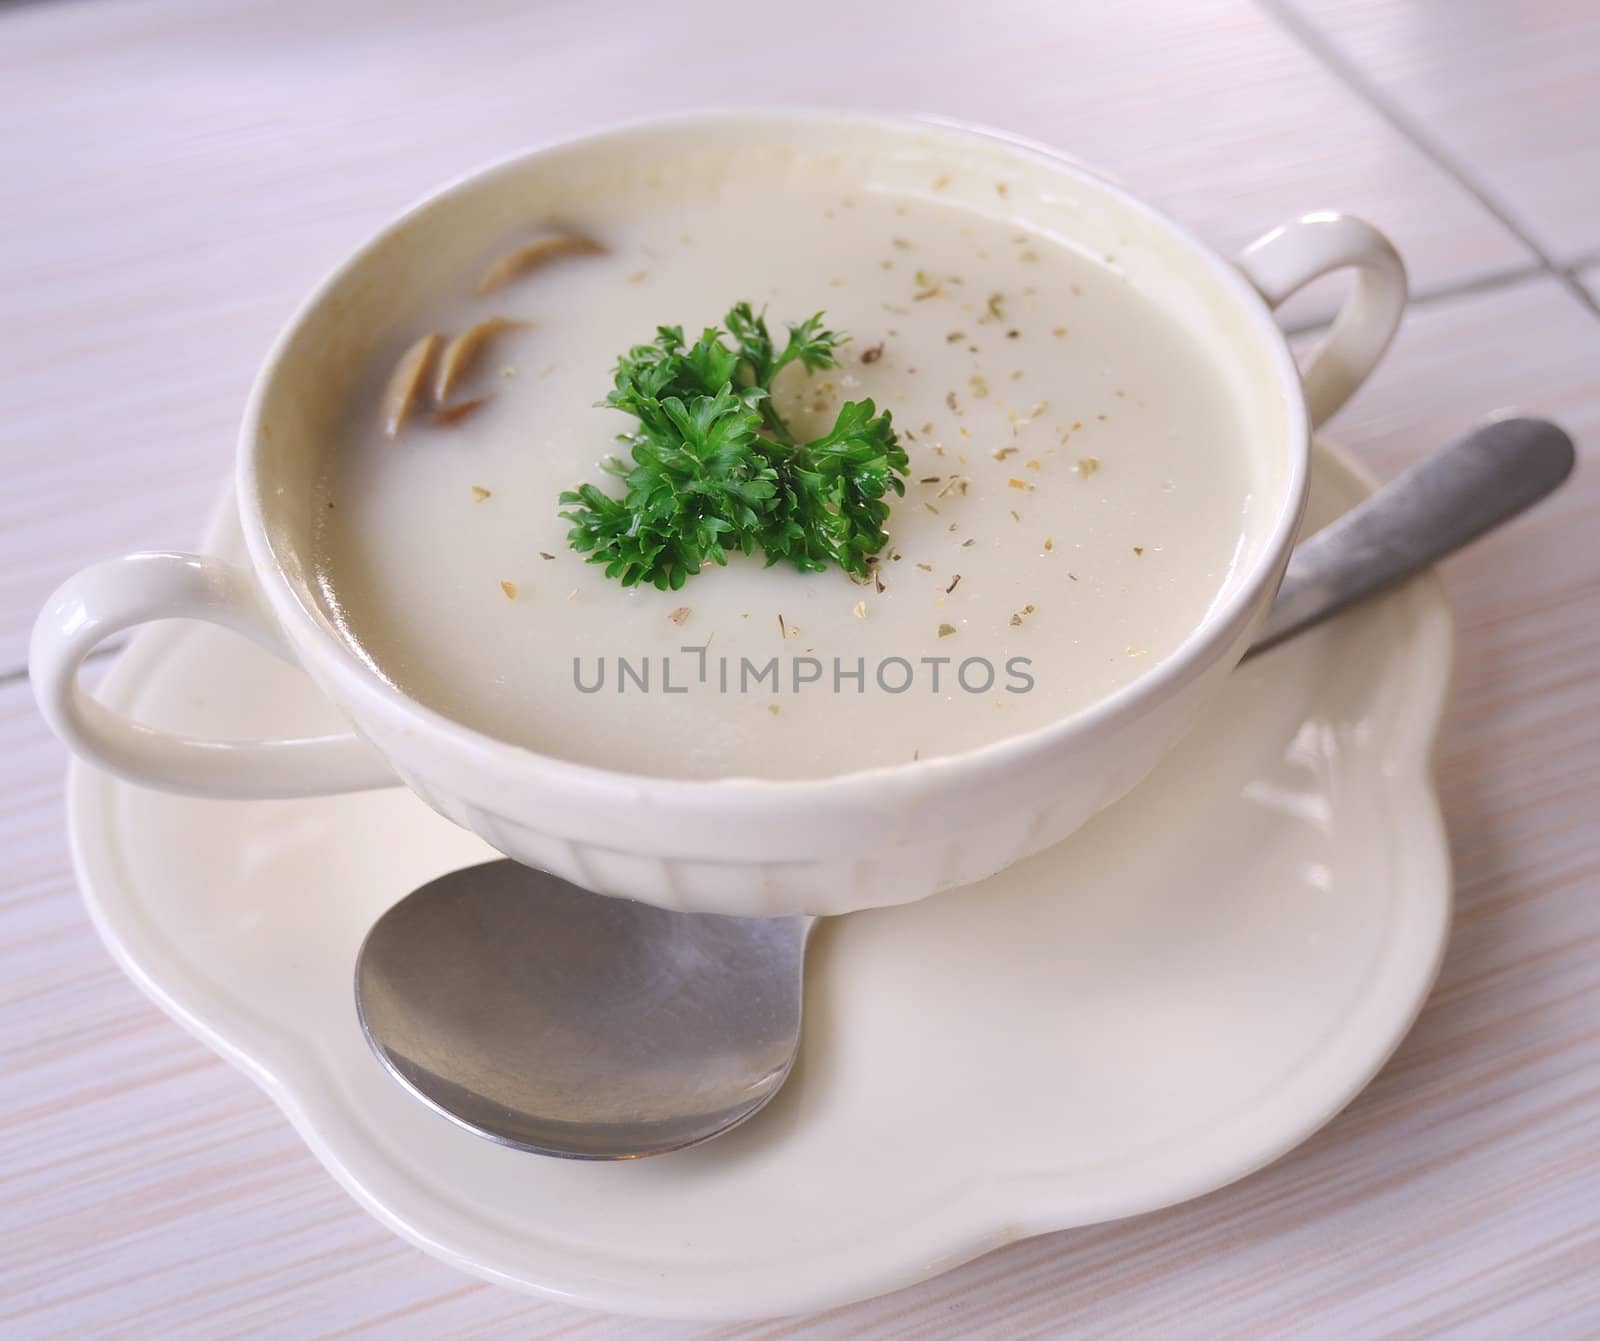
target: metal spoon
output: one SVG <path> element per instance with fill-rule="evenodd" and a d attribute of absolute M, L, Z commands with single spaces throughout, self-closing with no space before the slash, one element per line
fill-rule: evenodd
<path fill-rule="evenodd" d="M 1573 441 L 1556 425 L 1534 417 L 1510 417 L 1488 422 L 1409 469 L 1295 549 L 1276 598 L 1246 657 L 1253 657 L 1356 603 L 1434 564 L 1538 502 L 1566 479 L 1576 462 Z"/>
<path fill-rule="evenodd" d="M 408 1089 L 445 1116 L 488 1139 L 537 1153 L 583 1159 L 623 1159 L 662 1153 L 708 1140 L 754 1115 L 781 1089 L 797 1055 L 801 1027 L 804 956 L 814 917 L 746 918 L 669 912 L 640 903 L 595 895 L 548 874 L 503 859 L 453 872 L 420 887 L 381 916 L 358 953 L 355 987 L 361 1024 L 377 1056 Z M 1412 469 L 1296 550 L 1253 655 L 1422 569 L 1528 507 L 1559 484 L 1573 467 L 1574 446 L 1560 428 L 1524 417 L 1489 423 Z"/>

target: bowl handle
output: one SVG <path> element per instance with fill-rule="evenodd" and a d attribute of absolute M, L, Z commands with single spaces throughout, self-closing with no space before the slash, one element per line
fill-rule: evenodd
<path fill-rule="evenodd" d="M 1319 211 L 1269 231 L 1239 254 L 1235 263 L 1270 306 L 1277 307 L 1298 289 L 1333 271 L 1350 266 L 1358 269 L 1358 283 L 1339 311 L 1327 338 L 1314 354 L 1303 372 L 1304 393 L 1313 428 L 1327 421 L 1367 378 L 1382 356 L 1398 327 L 1408 295 L 1404 264 L 1388 239 L 1370 224 L 1354 216 Z"/>
<path fill-rule="evenodd" d="M 83 660 L 103 639 L 132 626 L 163 618 L 198 618 L 239 632 L 285 661 L 295 661 L 246 571 L 215 558 L 182 553 L 154 552 L 129 555 L 92 565 L 69 579 L 52 595 L 35 622 L 30 645 L 29 673 L 41 712 L 57 735 L 79 756 L 132 781 L 174 792 L 223 798 L 283 798 L 348 792 L 395 784 L 398 780 L 378 752 L 355 734 L 264 740 L 217 740 L 189 737 L 152 728 L 114 711 L 82 691 L 76 675 Z"/>

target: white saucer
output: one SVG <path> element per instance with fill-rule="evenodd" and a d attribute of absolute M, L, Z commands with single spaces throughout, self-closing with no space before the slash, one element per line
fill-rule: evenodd
<path fill-rule="evenodd" d="M 816 1310 L 908 1285 L 1016 1238 L 1153 1210 L 1234 1181 L 1302 1142 L 1360 1091 L 1402 1038 L 1431 986 L 1448 931 L 1451 886 L 1428 760 L 1448 681 L 1452 630 L 1441 588 L 1431 577 L 1241 669 L 1210 721 L 1139 790 L 1068 843 L 977 887 L 825 923 L 813 944 L 803 1058 L 783 1094 L 760 1118 L 709 1146 L 635 1164 L 574 1164 L 521 1154 L 467 1135 L 402 1092 L 367 1051 L 352 1008 L 351 971 L 360 937 L 386 905 L 419 883 L 488 852 L 403 790 L 333 800 L 240 803 L 187 800 L 140 790 L 79 766 L 69 781 L 78 874 L 99 931 L 128 972 L 160 1005 L 267 1089 L 332 1173 L 381 1221 L 430 1252 L 489 1279 L 599 1310 L 705 1318 L 755 1317 Z M 149 630 L 109 673 L 101 693 L 150 722 L 228 736 L 336 725 L 306 681 L 231 634 L 188 624 Z M 1322 449 L 1317 464 L 1313 518 L 1324 520 L 1370 487 L 1347 462 Z M 240 539 L 228 508 L 207 548 L 237 553 Z"/>

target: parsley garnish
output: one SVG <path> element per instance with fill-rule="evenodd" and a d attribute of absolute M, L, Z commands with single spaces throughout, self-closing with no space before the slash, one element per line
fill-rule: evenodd
<path fill-rule="evenodd" d="M 632 465 L 612 458 L 604 467 L 627 483 L 621 500 L 588 483 L 560 495 L 572 547 L 626 586 L 648 582 L 661 589 L 678 589 L 709 560 L 723 566 L 730 551 L 763 553 L 769 566 L 787 560 L 803 571 L 820 571 L 835 563 L 862 581 L 869 577 L 869 560 L 887 543 L 888 491 L 903 496 L 908 460 L 886 411 L 880 415 L 870 399 L 843 405 L 830 432 L 809 442 L 797 442 L 771 402 L 772 382 L 794 362 L 813 372 L 835 366 L 835 348 L 847 338 L 822 327 L 822 313 L 788 327 L 788 340 L 779 352 L 761 315 L 744 302 L 728 311 L 725 331 L 711 326 L 689 347 L 681 327 L 660 327 L 653 343 L 634 347 L 616 364 L 614 388 L 600 404 L 632 414 L 638 426 L 619 438 L 628 445 Z"/>

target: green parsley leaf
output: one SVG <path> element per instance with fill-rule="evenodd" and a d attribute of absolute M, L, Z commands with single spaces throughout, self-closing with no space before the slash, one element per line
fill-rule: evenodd
<path fill-rule="evenodd" d="M 600 404 L 633 415 L 638 427 L 621 436 L 632 462 L 609 461 L 604 468 L 625 480 L 626 492 L 620 500 L 587 483 L 559 496 L 571 546 L 627 587 L 647 582 L 661 589 L 678 589 L 708 562 L 724 565 L 730 550 L 749 555 L 761 550 L 769 565 L 787 561 L 803 571 L 821 571 L 834 564 L 864 581 L 871 561 L 887 541 L 888 494 L 903 495 L 908 462 L 886 411 L 880 415 L 870 399 L 843 405 L 830 432 L 810 442 L 797 442 L 771 404 L 773 379 L 793 362 L 812 372 L 835 366 L 835 350 L 847 338 L 822 327 L 822 313 L 789 325 L 787 343 L 778 351 L 763 316 L 740 302 L 724 318 L 730 349 L 720 328 L 708 327 L 691 347 L 680 327 L 660 326 L 653 342 L 631 348 L 616 365 L 612 389 Z"/>

